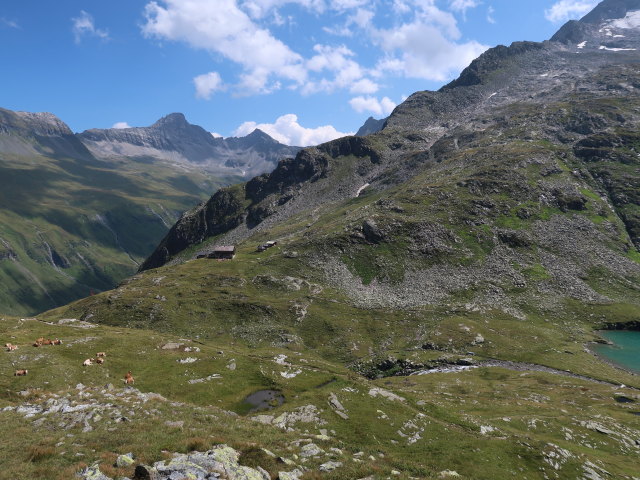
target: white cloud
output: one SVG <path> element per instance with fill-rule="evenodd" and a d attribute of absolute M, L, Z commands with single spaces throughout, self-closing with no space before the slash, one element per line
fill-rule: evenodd
<path fill-rule="evenodd" d="M 594 0 L 559 0 L 550 8 L 545 10 L 545 18 L 551 22 L 556 23 L 564 22 L 570 19 L 576 19 L 581 17 L 590 11 L 597 5 L 598 1 Z"/>
<path fill-rule="evenodd" d="M 354 93 L 372 93 L 378 90 L 378 86 L 373 81 L 366 78 L 367 71 L 360 66 L 357 62 L 351 58 L 355 56 L 354 52 L 345 46 L 334 47 L 325 45 L 315 45 L 314 48 L 316 54 L 306 62 L 306 67 L 309 71 L 320 73 L 326 71 L 330 72 L 334 75 L 332 79 L 323 78 L 317 81 L 309 80 L 302 89 L 303 94 L 315 93 L 323 91 L 329 93 L 338 89 L 348 88 Z"/>
<path fill-rule="evenodd" d="M 388 52 L 388 56 L 382 59 L 377 65 L 378 75 L 382 75 L 387 71 L 413 78 L 421 78 L 434 81 L 445 81 L 456 75 L 474 59 L 484 52 L 488 47 L 475 41 L 460 43 L 455 41 L 460 35 L 455 24 L 446 26 L 444 31 L 436 25 L 430 24 L 422 18 L 417 18 L 414 22 L 403 24 L 399 28 L 391 30 L 381 30 L 377 32 L 377 38 L 384 50 Z"/>
<path fill-rule="evenodd" d="M 323 12 L 325 8 L 325 4 L 324 0 L 242 0 L 241 6 L 248 11 L 252 18 L 256 19 L 265 17 L 271 11 L 287 4 L 298 4 L 304 7 L 319 13 Z"/>
<path fill-rule="evenodd" d="M 194 48 L 207 50 L 223 60 L 232 62 L 241 67 L 232 84 L 223 85 L 214 72 L 194 79 L 197 98 L 208 98 L 219 89 L 228 89 L 236 96 L 270 93 L 282 89 L 297 91 L 305 95 L 343 90 L 355 95 L 370 95 L 379 92 L 383 77 L 400 76 L 437 81 L 449 81 L 488 47 L 474 41 L 462 41 L 457 19 L 452 12 L 463 12 L 481 4 L 481 0 L 392 0 L 393 27 L 378 28 L 376 9 L 389 16 L 381 7 L 386 4 L 380 0 L 215 0 L 148 0 L 145 9 L 144 35 L 151 38 L 183 42 Z M 354 51 L 346 45 L 316 44 L 311 55 L 302 55 L 276 37 L 266 26 L 285 22 L 277 9 L 288 5 L 295 5 L 309 10 L 321 24 L 317 26 L 328 33 L 348 37 L 357 35 L 378 50 L 369 65 L 362 63 L 359 58 Z M 449 6 L 451 10 L 446 11 L 436 6 L 437 1 Z M 305 42 L 299 42 L 296 48 L 304 48 Z"/>
<path fill-rule="evenodd" d="M 211 72 L 194 77 L 193 81 L 196 89 L 196 98 L 210 99 L 213 93 L 224 88 L 220 75 L 216 72 Z"/>
<path fill-rule="evenodd" d="M 477 7 L 482 2 L 479 0 L 450 0 L 450 7 L 453 11 L 457 11 L 465 14 L 468 9 Z"/>
<path fill-rule="evenodd" d="M 111 128 L 116 129 L 122 129 L 131 128 L 131 126 L 126 122 L 115 122 Z"/>
<path fill-rule="evenodd" d="M 79 17 L 72 18 L 72 31 L 74 35 L 75 43 L 79 44 L 84 36 L 91 36 L 99 38 L 103 40 L 108 40 L 109 38 L 108 30 L 96 28 L 93 17 L 88 13 L 86 11 L 82 10 Z"/>
<path fill-rule="evenodd" d="M 495 10 L 494 9 L 492 6 L 489 6 L 487 10 L 487 13 L 486 18 L 487 22 L 491 24 L 495 24 L 497 22 L 496 21 L 494 17 Z"/>
<path fill-rule="evenodd" d="M 211 135 L 215 138 L 222 138 L 224 137 L 220 134 L 215 132 L 210 132 Z"/>
<path fill-rule="evenodd" d="M 269 92 L 277 88 L 277 82 L 271 82 L 272 77 L 279 77 L 300 84 L 306 79 L 306 73 L 302 63 L 302 57 L 276 38 L 267 30 L 259 27 L 237 5 L 235 0 L 218 0 L 214 2 L 207 0 L 162 0 L 148 3 L 145 8 L 146 23 L 142 27 L 145 36 L 178 41 L 183 41 L 194 47 L 218 53 L 229 60 L 239 64 L 244 68 L 239 93 L 244 94 Z"/>
<path fill-rule="evenodd" d="M 370 0 L 330 0 L 329 3 L 332 8 L 336 10 L 343 10 L 356 8 L 364 6 L 370 3 Z"/>
<path fill-rule="evenodd" d="M 378 116 L 388 116 L 397 105 L 392 100 L 387 97 L 383 97 L 380 101 L 375 97 L 367 96 L 369 97 L 359 96 L 351 99 L 349 102 L 352 108 L 359 113 L 362 113 L 366 111 L 371 112 Z"/>
<path fill-rule="evenodd" d="M 270 124 L 266 123 L 258 124 L 252 121 L 245 122 L 234 131 L 234 136 L 244 136 L 249 134 L 257 128 L 263 131 L 278 141 L 286 145 L 307 146 L 317 145 L 334 139 L 353 134 L 340 132 L 330 125 L 322 126 L 315 128 L 305 128 L 299 124 L 297 115 L 293 114 L 286 114 L 278 118 L 275 122 Z"/>
<path fill-rule="evenodd" d="M 377 92 L 379 88 L 378 84 L 366 78 L 356 81 L 349 89 L 350 93 L 357 94 L 369 94 Z"/>

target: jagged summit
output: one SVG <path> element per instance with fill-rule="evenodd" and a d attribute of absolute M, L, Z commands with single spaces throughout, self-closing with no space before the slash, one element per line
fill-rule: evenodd
<path fill-rule="evenodd" d="M 369 117 L 356 133 L 356 136 L 364 136 L 375 133 L 379 131 L 383 128 L 387 118 L 379 119 L 379 120 L 372 117 Z"/>
<path fill-rule="evenodd" d="M 154 127 L 158 127 L 166 125 L 175 125 L 173 126 L 182 125 L 189 125 L 183 113 L 175 112 L 177 113 L 172 113 L 165 116 L 161 118 L 151 126 Z"/>

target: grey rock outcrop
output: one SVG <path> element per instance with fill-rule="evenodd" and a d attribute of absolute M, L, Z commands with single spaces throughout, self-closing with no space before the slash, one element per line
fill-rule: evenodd
<path fill-rule="evenodd" d="M 379 120 L 372 117 L 369 117 L 356 133 L 355 136 L 364 136 L 379 132 L 381 130 L 382 130 L 386 121 L 386 118 L 380 119 Z"/>

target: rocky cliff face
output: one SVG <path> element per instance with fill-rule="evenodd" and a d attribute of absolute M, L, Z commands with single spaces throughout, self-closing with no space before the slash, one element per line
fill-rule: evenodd
<path fill-rule="evenodd" d="M 188 123 L 183 114 L 173 113 L 159 120 L 151 126 L 121 129 L 92 129 L 81 133 L 77 136 L 93 153 L 96 157 L 106 160 L 127 158 L 152 159 L 192 166 L 212 172 L 251 176 L 272 170 L 279 159 L 295 155 L 299 148 L 282 145 L 258 129 L 246 137 L 236 138 L 216 138 L 202 128 Z"/>

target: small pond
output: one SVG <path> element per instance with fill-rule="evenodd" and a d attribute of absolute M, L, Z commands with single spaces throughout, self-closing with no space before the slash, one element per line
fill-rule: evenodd
<path fill-rule="evenodd" d="M 268 410 L 274 408 L 283 404 L 285 399 L 282 393 L 276 390 L 259 390 L 247 396 L 242 402 L 240 412 L 245 414 L 257 412 L 263 410 Z"/>
<path fill-rule="evenodd" d="M 597 354 L 614 363 L 626 369 L 634 372 L 640 375 L 640 331 L 607 330 L 598 332 L 602 337 L 614 344 L 608 345 L 599 344 L 595 345 L 593 349 Z"/>

